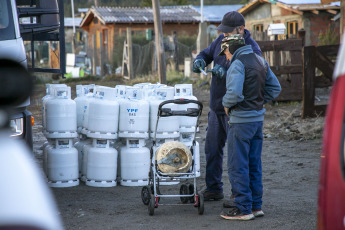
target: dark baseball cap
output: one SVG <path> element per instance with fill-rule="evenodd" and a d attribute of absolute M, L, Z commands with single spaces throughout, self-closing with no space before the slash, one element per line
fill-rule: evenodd
<path fill-rule="evenodd" d="M 216 29 L 224 33 L 231 33 L 236 27 L 241 26 L 245 26 L 245 20 L 243 16 L 243 15 L 236 11 L 230 11 L 224 15 L 221 24 Z"/>

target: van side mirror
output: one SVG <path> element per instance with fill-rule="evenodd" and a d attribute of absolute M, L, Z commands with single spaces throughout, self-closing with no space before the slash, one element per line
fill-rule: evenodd
<path fill-rule="evenodd" d="M 15 106 L 19 105 L 25 101 L 31 94 L 34 86 L 33 82 L 33 78 L 25 68 L 25 67 L 14 61 L 5 59 L 0 59 L 0 108 L 3 107 Z"/>

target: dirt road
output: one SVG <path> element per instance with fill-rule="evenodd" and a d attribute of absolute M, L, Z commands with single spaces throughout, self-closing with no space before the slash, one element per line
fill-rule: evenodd
<path fill-rule="evenodd" d="M 149 216 L 147 207 L 141 201 L 141 187 L 132 187 L 118 186 L 111 188 L 100 188 L 90 187 L 81 182 L 79 186 L 68 188 L 52 188 L 64 225 L 66 229 L 166 229 L 302 229 L 316 229 L 317 190 L 319 177 L 319 159 L 321 151 L 321 138 L 324 119 L 319 118 L 300 120 L 300 103 L 289 103 L 284 105 L 266 106 L 267 112 L 264 124 L 264 133 L 265 137 L 262 156 L 263 166 L 263 181 L 264 187 L 263 208 L 265 216 L 248 222 L 230 221 L 222 219 L 219 215 L 222 210 L 222 201 L 213 201 L 205 202 L 205 211 L 203 215 L 198 215 L 198 210 L 191 205 L 173 206 L 159 206 L 155 211 L 154 216 Z M 38 163 L 42 164 L 42 151 L 41 147 L 46 140 L 41 131 L 40 99 L 44 94 L 44 86 L 36 88 L 30 109 L 36 119 L 36 123 L 34 127 L 34 153 Z M 205 131 L 207 124 L 208 103 L 209 91 L 195 89 L 194 95 L 206 106 L 202 116 L 197 140 L 200 144 L 201 166 L 202 175 L 197 181 L 199 189 L 203 189 L 205 185 L 205 160 L 204 153 Z M 228 199 L 230 193 L 230 187 L 226 164 L 227 158 L 226 153 L 224 157 L 223 178 L 225 195 Z M 179 193 L 179 185 L 163 186 L 161 188 L 175 193 Z M 172 198 L 161 199 L 161 203 L 180 203 L 179 199 Z"/>

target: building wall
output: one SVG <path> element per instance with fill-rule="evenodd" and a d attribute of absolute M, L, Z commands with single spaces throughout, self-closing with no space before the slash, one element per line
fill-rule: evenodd
<path fill-rule="evenodd" d="M 339 20 L 335 21 L 335 22 L 331 19 L 335 16 L 328 13 L 320 12 L 319 15 L 312 14 L 310 13 L 305 15 L 304 19 L 304 23 L 306 31 L 306 45 L 318 45 L 319 41 L 319 34 L 322 32 L 326 32 L 330 28 L 332 32 L 333 30 L 334 35 L 339 37 L 340 26 Z"/>
<path fill-rule="evenodd" d="M 268 28 L 269 24 L 274 23 L 284 23 L 286 27 L 286 35 L 288 32 L 288 23 L 294 22 L 298 22 L 298 30 L 303 28 L 306 32 L 306 36 L 305 45 L 318 45 L 319 40 L 318 39 L 319 33 L 325 31 L 329 28 L 333 29 L 335 34 L 339 36 L 340 26 L 340 20 L 334 21 L 331 19 L 335 16 L 332 14 L 320 11 L 318 15 L 312 13 L 306 12 L 302 15 L 296 14 L 290 11 L 280 7 L 273 4 L 265 3 L 267 4 L 262 4 L 250 12 L 245 15 L 246 27 L 248 30 L 253 31 L 255 25 L 262 24 L 264 33 Z M 294 35 L 287 38 L 292 38 L 297 37 Z"/>
<path fill-rule="evenodd" d="M 247 13 L 245 16 L 246 25 L 247 27 L 247 21 L 252 21 L 265 19 L 273 17 L 271 15 L 271 4 L 262 4 L 260 5 L 252 11 Z"/>

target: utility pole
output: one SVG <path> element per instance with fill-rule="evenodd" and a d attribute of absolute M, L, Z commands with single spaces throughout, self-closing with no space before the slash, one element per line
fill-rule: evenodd
<path fill-rule="evenodd" d="M 156 47 L 157 63 L 159 82 L 162 84 L 166 84 L 166 65 L 164 52 L 163 39 L 162 27 L 160 15 L 160 5 L 159 0 L 152 0 L 153 16 L 154 20 L 155 38 Z"/>
<path fill-rule="evenodd" d="M 203 49 L 207 48 L 208 44 L 207 43 L 207 22 L 204 22 L 203 13 L 203 0 L 201 0 L 201 17 L 199 27 L 199 31 L 197 39 L 197 53 L 200 53 Z M 203 79 L 206 77 L 201 73 L 200 74 L 200 78 Z"/>
<path fill-rule="evenodd" d="M 74 12 L 74 0 L 71 0 L 72 19 L 73 27 L 72 43 L 72 53 L 75 54 L 75 34 L 76 30 L 75 28 L 75 24 L 74 19 L 75 21 Z"/>
<path fill-rule="evenodd" d="M 133 67 L 133 61 L 132 44 L 132 39 L 131 28 L 129 27 L 127 27 L 127 51 L 128 57 L 127 61 L 128 75 L 129 79 L 133 79 L 134 78 Z"/>

